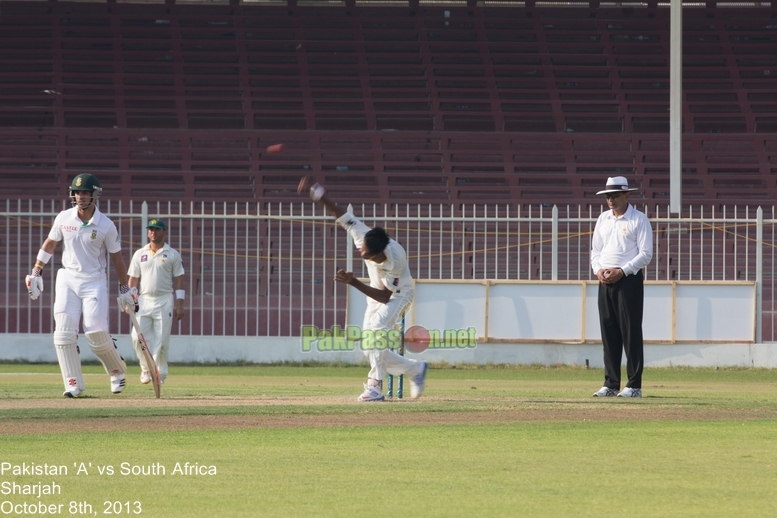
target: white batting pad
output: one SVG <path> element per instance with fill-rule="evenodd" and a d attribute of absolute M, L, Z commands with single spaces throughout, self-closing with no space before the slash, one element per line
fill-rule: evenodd
<path fill-rule="evenodd" d="M 55 329 L 53 339 L 55 345 L 63 346 L 72 344 L 73 345 L 77 345 L 77 338 L 76 323 L 66 314 L 60 313 L 54 315 L 55 325 Z"/>
<path fill-rule="evenodd" d="M 82 392 L 85 390 L 85 382 L 82 374 L 80 358 L 77 347 L 77 336 L 75 323 L 65 314 L 56 314 L 54 317 L 55 321 L 54 344 L 66 391 L 71 392 L 75 391 Z"/>
<path fill-rule="evenodd" d="M 113 375 L 122 374 L 126 372 L 126 364 L 119 354 L 108 332 L 106 331 L 93 331 L 84 333 L 94 354 L 99 358 L 108 374 Z"/>

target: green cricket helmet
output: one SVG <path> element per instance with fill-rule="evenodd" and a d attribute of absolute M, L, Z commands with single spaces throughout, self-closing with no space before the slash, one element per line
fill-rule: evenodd
<path fill-rule="evenodd" d="M 80 191 L 87 191 L 91 193 L 92 197 L 92 203 L 95 203 L 101 194 L 102 193 L 102 189 L 98 180 L 93 174 L 83 173 L 74 177 L 69 188 L 69 196 L 74 207 L 76 205 L 75 194 L 73 193 Z"/>

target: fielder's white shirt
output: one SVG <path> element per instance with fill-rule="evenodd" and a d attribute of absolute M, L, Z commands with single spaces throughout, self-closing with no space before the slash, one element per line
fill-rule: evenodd
<path fill-rule="evenodd" d="M 64 241 L 64 250 L 62 256 L 62 266 L 77 275 L 92 278 L 96 275 L 105 275 L 108 261 L 107 253 L 116 253 L 121 251 L 121 245 L 118 232 L 113 222 L 96 208 L 90 221 L 84 223 L 78 216 L 78 209 L 74 207 L 58 214 L 48 236 L 53 241 Z"/>
<path fill-rule="evenodd" d="M 603 212 L 598 218 L 592 240 L 591 263 L 592 268 L 595 274 L 601 269 L 614 268 L 621 268 L 625 275 L 633 275 L 649 264 L 652 257 L 653 243 L 653 235 L 651 225 L 645 214 L 636 210 L 630 203 L 625 213 L 621 217 L 616 217 L 611 210 Z"/>
<path fill-rule="evenodd" d="M 387 288 L 395 294 L 413 292 L 413 281 L 408 267 L 406 253 L 403 247 L 397 242 L 390 238 L 389 243 L 384 252 L 386 259 L 383 263 L 377 263 L 371 260 L 365 260 L 370 280 L 370 286 L 377 289 Z M 364 236 L 372 229 L 351 214 L 346 213 L 337 220 L 338 224 L 350 233 L 356 246 L 361 248 L 364 242 Z"/>
<path fill-rule="evenodd" d="M 173 277 L 181 277 L 185 273 L 180 253 L 165 243 L 160 249 L 154 252 L 148 244 L 134 253 L 128 271 L 129 276 L 141 279 L 139 292 L 141 296 L 154 298 L 169 295 L 174 292 Z"/>

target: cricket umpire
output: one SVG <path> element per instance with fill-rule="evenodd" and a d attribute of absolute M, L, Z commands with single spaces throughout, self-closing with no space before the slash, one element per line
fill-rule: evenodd
<path fill-rule="evenodd" d="M 596 193 L 605 196 L 609 209 L 599 216 L 593 234 L 591 256 L 591 266 L 599 281 L 598 305 L 604 356 L 605 377 L 604 386 L 593 395 L 597 397 L 642 397 L 642 375 L 644 362 L 642 325 L 644 300 L 644 269 L 652 259 L 653 237 L 651 225 L 645 214 L 636 210 L 629 202 L 630 192 L 638 189 L 629 187 L 627 178 L 620 176 L 608 178 L 605 189 Z M 622 355 L 625 349 L 628 380 L 624 389 L 620 392 Z"/>
<path fill-rule="evenodd" d="M 98 209 L 96 204 L 102 192 L 98 179 L 92 174 L 79 174 L 73 179 L 69 189 L 69 196 L 73 207 L 58 214 L 46 239 L 42 245 L 31 273 L 24 280 L 31 299 L 36 300 L 43 291 L 43 270 L 50 260 L 59 242 L 64 241 L 64 251 L 61 259 L 62 267 L 56 274 L 54 313 L 55 329 L 53 339 L 65 387 L 64 397 L 74 398 L 84 392 L 85 386 L 77 342 L 79 322 L 83 315 L 83 329 L 91 349 L 101 362 L 110 377 L 112 393 L 120 393 L 125 387 L 126 364 L 119 354 L 109 333 L 108 320 L 109 305 L 107 281 L 107 261 L 109 257 L 120 284 L 119 305 L 121 309 L 134 308 L 137 301 L 136 291 L 129 289 L 127 271 L 121 252 L 121 244 L 115 224 Z"/>

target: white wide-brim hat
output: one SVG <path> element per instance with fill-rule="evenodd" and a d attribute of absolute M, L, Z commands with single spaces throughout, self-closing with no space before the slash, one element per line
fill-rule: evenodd
<path fill-rule="evenodd" d="M 603 190 L 596 193 L 597 195 L 616 192 L 627 192 L 639 190 L 636 188 L 629 188 L 627 178 L 622 176 L 618 176 L 616 177 L 610 177 L 607 179 L 606 188 Z"/>

